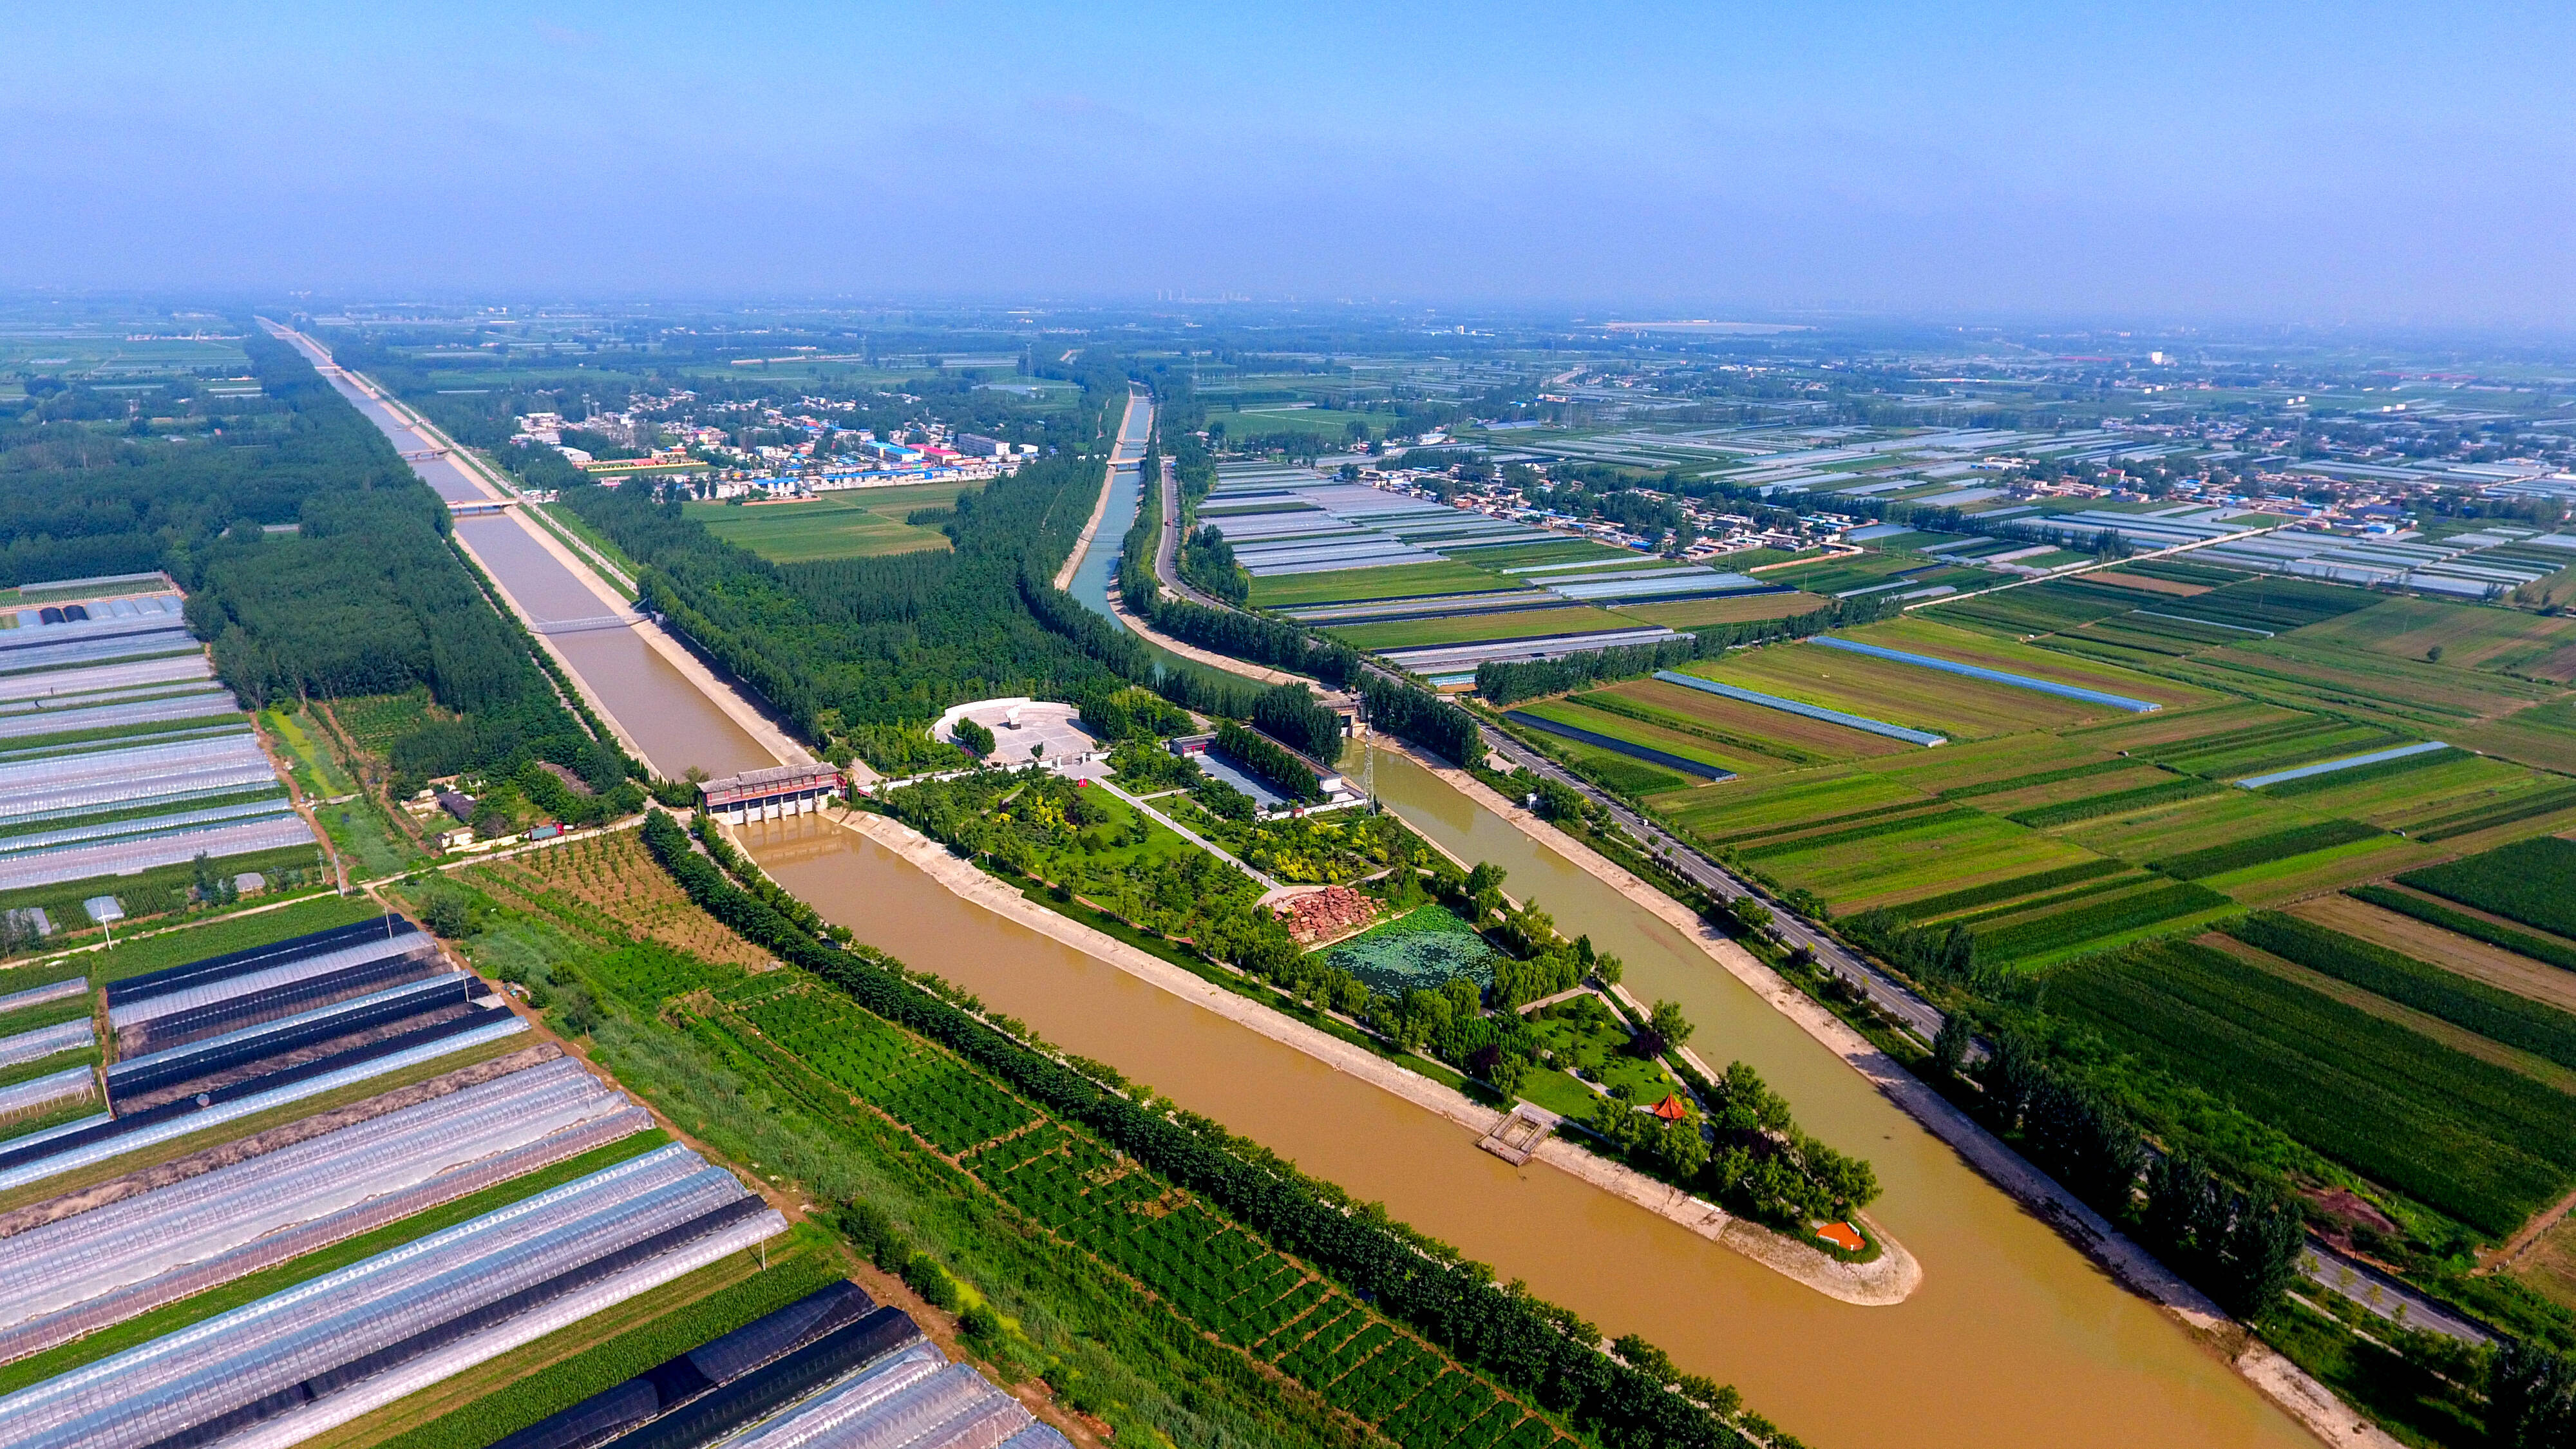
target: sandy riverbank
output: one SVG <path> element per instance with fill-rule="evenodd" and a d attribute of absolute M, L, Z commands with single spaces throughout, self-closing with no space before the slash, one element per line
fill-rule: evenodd
<path fill-rule="evenodd" d="M 1494 1128 L 1502 1115 L 1449 1088 L 1037 904 L 930 839 L 887 817 L 853 812 L 840 823 L 897 853 L 957 895 L 1453 1122 L 1480 1137 Z M 1868 1264 L 1846 1264 L 1568 1142 L 1550 1138 L 1533 1155 L 1537 1160 L 1665 1218 L 1831 1298 L 1859 1307 L 1901 1303 L 1921 1281 L 1921 1267 L 1903 1247 L 1882 1235 L 1883 1255 Z"/>

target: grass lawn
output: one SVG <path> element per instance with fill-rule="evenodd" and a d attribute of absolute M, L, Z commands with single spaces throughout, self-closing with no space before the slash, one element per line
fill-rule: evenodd
<path fill-rule="evenodd" d="M 959 495 L 982 485 L 952 482 L 900 487 L 844 490 L 797 502 L 753 504 L 691 503 L 683 506 L 688 516 L 703 523 L 719 537 L 749 549 L 772 562 L 785 563 L 868 556 L 951 547 L 936 527 L 917 527 L 903 522 L 908 513 L 922 508 L 949 508 Z"/>
<path fill-rule="evenodd" d="M 1518 586 L 1518 582 L 1472 564 L 1445 561 L 1259 577 L 1253 578 L 1248 602 L 1260 608 L 1282 608 L 1302 605 L 1497 590 Z"/>
<path fill-rule="evenodd" d="M 1633 1088 L 1639 1104 L 1651 1105 L 1676 1088 L 1659 1064 L 1635 1058 L 1626 1049 L 1632 1033 L 1599 998 L 1585 994 L 1543 1009 L 1529 1017 L 1533 1034 L 1542 1049 L 1554 1054 L 1550 1064 L 1562 1071 L 1582 1071 L 1614 1091 L 1623 1084 Z M 1591 1092 L 1584 1091 L 1585 1100 L 1573 1104 L 1577 1111 L 1543 1101 L 1539 1104 L 1568 1115 L 1589 1116 Z"/>
<path fill-rule="evenodd" d="M 1598 1097 L 1587 1086 L 1564 1072 L 1534 1069 L 1526 1071 L 1517 1086 L 1515 1095 L 1537 1106 L 1579 1122 L 1589 1121 Z"/>
<path fill-rule="evenodd" d="M 1595 606 L 1571 606 L 1462 616 L 1417 618 L 1329 630 L 1352 647 L 1366 651 L 1495 640 L 1503 640 L 1635 628 L 1635 622 Z"/>

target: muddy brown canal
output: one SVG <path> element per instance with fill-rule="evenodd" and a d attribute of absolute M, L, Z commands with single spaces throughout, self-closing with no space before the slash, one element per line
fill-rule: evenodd
<path fill-rule="evenodd" d="M 1842 1448 L 2303 1445 L 2314 1441 L 2178 1328 L 2126 1292 L 1668 926 L 1405 758 L 1379 754 L 1380 793 L 1410 823 L 1462 857 L 1504 866 L 1508 889 L 1627 961 L 1627 983 L 1640 997 L 1678 999 L 1699 1028 L 1693 1045 L 1714 1064 L 1741 1057 L 1787 1094 L 1812 1135 L 1872 1159 L 1886 1192 L 1872 1213 L 1923 1261 L 1926 1282 L 1903 1306 L 1845 1307 L 1538 1162 L 1517 1170 L 1478 1150 L 1467 1132 L 1033 931 L 963 902 L 884 847 L 814 817 L 750 827 L 745 842 L 781 883 L 871 944 L 962 984 L 1071 1051 L 1098 1058 L 1447 1241 L 1616 1333 L 1638 1331 L 1686 1368 L 1741 1387 L 1752 1406 L 1815 1445 Z"/>

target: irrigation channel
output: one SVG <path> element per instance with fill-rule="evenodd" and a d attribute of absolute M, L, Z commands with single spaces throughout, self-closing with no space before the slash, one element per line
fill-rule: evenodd
<path fill-rule="evenodd" d="M 1998 1449 L 2086 1446 L 2294 1446 L 2314 1443 L 2209 1351 L 2120 1287 L 1668 926 L 1399 754 L 1386 751 L 1376 763 L 1380 793 L 1407 821 L 1461 857 L 1503 865 L 1513 894 L 1538 900 L 1563 929 L 1624 957 L 1637 996 L 1678 999 L 1700 1029 L 1693 1046 L 1712 1061 L 1747 1060 L 1788 1096 L 1810 1133 L 1873 1160 L 1886 1193 L 1872 1211 L 1925 1265 L 1924 1285 L 1898 1307 L 1849 1308 L 1542 1163 L 1513 1169 L 1448 1122 L 955 895 L 892 851 L 820 816 L 750 826 L 745 842 L 783 884 L 873 945 L 957 981 L 1071 1050 L 1101 1059 L 1334 1181 L 1618 1333 L 1641 1332 L 1687 1369 L 1739 1385 L 1753 1405 L 1817 1445 L 1848 1449 L 1972 1442 Z M 771 762 L 772 753 L 631 630 L 549 636 L 573 670 L 652 760 L 725 771 Z M 597 591 L 509 518 L 465 519 L 477 551 L 525 616 L 592 606 L 560 588 Z M 1109 567 L 1135 508 L 1132 480 L 1105 513 L 1074 590 L 1104 613 Z M 490 496 L 444 456 L 414 463 L 449 498 Z M 409 452 L 418 435 L 371 398 L 351 397 Z M 531 546 L 484 542 L 504 523 Z"/>

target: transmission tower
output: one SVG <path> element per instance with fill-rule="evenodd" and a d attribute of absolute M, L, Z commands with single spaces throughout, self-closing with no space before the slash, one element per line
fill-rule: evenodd
<path fill-rule="evenodd" d="M 1362 792 L 1367 802 L 1367 808 L 1372 815 L 1380 813 L 1380 806 L 1375 784 L 1375 754 L 1373 734 L 1368 717 L 1368 708 L 1365 693 L 1357 695 L 1354 719 L 1355 728 L 1360 735 L 1363 751 Z"/>

